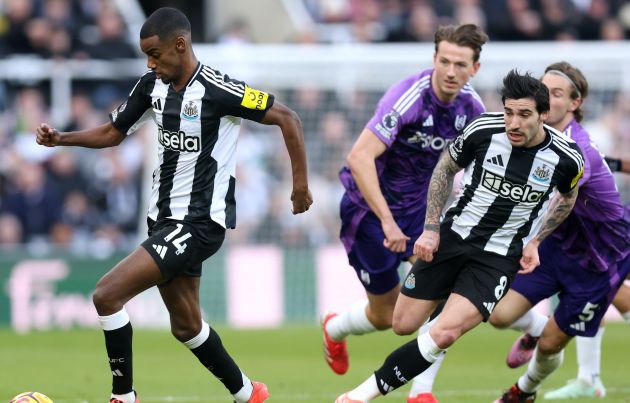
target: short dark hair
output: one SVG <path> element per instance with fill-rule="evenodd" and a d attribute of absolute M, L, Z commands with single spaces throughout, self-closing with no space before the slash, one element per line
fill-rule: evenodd
<path fill-rule="evenodd" d="M 550 64 L 545 70 L 545 74 L 549 73 L 552 74 L 565 75 L 571 83 L 571 89 L 570 98 L 573 100 L 580 98 L 584 101 L 588 95 L 589 89 L 588 83 L 581 70 L 573 66 L 569 63 L 565 61 Z M 584 116 L 584 111 L 582 108 L 582 104 L 573 112 L 576 121 L 581 122 Z M 563 74 L 558 74 L 559 72 Z"/>
<path fill-rule="evenodd" d="M 168 39 L 175 35 L 191 34 L 191 26 L 190 22 L 184 13 L 177 9 L 169 7 L 162 7 L 153 12 L 147 19 L 142 26 L 140 32 L 140 38 L 145 39 L 157 35 L 160 40 Z"/>
<path fill-rule="evenodd" d="M 445 41 L 464 47 L 470 47 L 473 51 L 473 59 L 476 63 L 479 60 L 482 47 L 488 40 L 488 36 L 475 24 L 464 24 L 459 26 L 453 25 L 439 26 L 435 33 L 434 40 L 436 54 L 440 42 Z"/>
<path fill-rule="evenodd" d="M 500 92 L 504 106 L 506 99 L 514 99 L 533 98 L 536 104 L 536 109 L 539 114 L 550 110 L 550 98 L 548 89 L 541 81 L 535 78 L 530 73 L 520 74 L 516 69 L 512 69 L 503 79 L 503 87 Z"/>

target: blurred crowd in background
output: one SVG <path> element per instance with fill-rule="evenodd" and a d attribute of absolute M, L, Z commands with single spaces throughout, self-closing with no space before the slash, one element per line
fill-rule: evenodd
<path fill-rule="evenodd" d="M 484 28 L 493 41 L 566 40 L 622 40 L 630 35 L 630 4 L 624 0 L 355 0 L 304 0 L 316 20 L 327 23 L 346 23 L 350 25 L 350 36 L 354 41 L 369 42 L 432 41 L 435 29 L 439 24 L 460 23 L 474 23 Z"/>
<path fill-rule="evenodd" d="M 27 247 L 32 253 L 54 246 L 78 252 L 102 253 L 135 247 L 147 208 L 143 195 L 149 185 L 143 179 L 153 167 L 145 164 L 155 152 L 151 128 L 145 129 L 125 140 L 119 147 L 102 150 L 75 148 L 46 148 L 36 145 L 33 132 L 39 123 L 50 121 L 50 82 L 0 81 L 0 248 Z M 336 176 L 351 146 L 372 113 L 382 92 L 360 91 L 344 94 L 306 86 L 289 91 L 279 91 L 275 94 L 301 116 L 305 133 L 315 205 L 309 214 L 292 218 L 287 201 L 291 191 L 291 180 L 281 135 L 266 127 L 246 122 L 239 141 L 237 175 L 237 230 L 228 233 L 233 243 L 278 243 L 292 247 L 309 247 L 337 243 L 339 202 L 343 190 Z M 337 42 L 432 42 L 435 29 L 440 23 L 475 22 L 486 29 L 492 41 L 555 40 L 622 40 L 630 35 L 630 2 L 607 0 L 303 0 L 305 8 L 320 28 L 308 34 L 298 33 L 292 41 Z M 130 35 L 124 19 L 112 2 L 101 0 L 0 0 L 0 58 L 9 58 L 16 55 L 62 59 L 90 59 L 141 58 L 134 34 Z M 602 150 L 616 157 L 630 158 L 630 113 L 630 93 L 593 91 L 587 103 L 587 126 Z M 105 123 L 108 113 L 124 99 L 135 81 L 117 80 L 109 82 L 84 80 L 73 84 L 70 122 L 58 130 L 79 130 Z M 204 41 L 234 45 L 259 42 L 250 32 L 245 20 L 228 21 L 221 31 Z M 500 101 L 494 93 L 481 93 L 488 109 L 500 108 Z M 629 200 L 629 186 L 620 179 L 625 200 Z M 154 7 L 166 5 L 156 0 Z M 144 5 L 147 14 L 153 10 Z"/>

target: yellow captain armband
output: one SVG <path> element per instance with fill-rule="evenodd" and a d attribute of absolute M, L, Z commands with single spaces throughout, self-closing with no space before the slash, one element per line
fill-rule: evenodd
<path fill-rule="evenodd" d="M 571 184 L 570 188 L 573 189 L 576 185 L 578 181 L 583 175 L 584 171 L 584 167 L 582 166 L 580 170 L 576 176 L 575 176 L 571 182 Z"/>
<path fill-rule="evenodd" d="M 245 90 L 244 95 L 242 99 L 241 106 L 249 109 L 258 110 L 266 110 L 269 94 L 249 87 L 245 84 Z"/>

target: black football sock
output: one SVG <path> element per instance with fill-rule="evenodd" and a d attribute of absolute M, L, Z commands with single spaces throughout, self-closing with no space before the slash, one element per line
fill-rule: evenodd
<path fill-rule="evenodd" d="M 117 394 L 125 394 L 132 391 L 133 383 L 132 358 L 132 338 L 133 332 L 131 323 L 127 322 L 123 327 L 113 330 L 104 330 L 106 348 L 110 366 L 112 373 L 112 393 Z"/>
<path fill-rule="evenodd" d="M 201 333 L 191 340 L 185 343 L 204 366 L 216 377 L 221 381 L 232 395 L 236 394 L 243 386 L 243 375 L 240 369 L 225 349 L 218 334 L 204 322 Z"/>
<path fill-rule="evenodd" d="M 379 390 L 384 395 L 403 385 L 428 368 L 433 363 L 426 360 L 419 351 L 417 339 L 415 339 L 400 347 L 389 355 L 382 366 L 374 372 Z"/>

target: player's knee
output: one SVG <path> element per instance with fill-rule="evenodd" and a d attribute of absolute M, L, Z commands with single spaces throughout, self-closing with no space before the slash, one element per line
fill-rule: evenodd
<path fill-rule="evenodd" d="M 382 330 L 386 330 L 392 327 L 393 308 L 388 310 L 372 311 L 370 317 L 368 318 L 372 324 L 376 329 L 380 331 Z"/>
<path fill-rule="evenodd" d="M 462 334 L 461 329 L 434 329 L 431 331 L 431 335 L 434 341 L 439 348 L 444 349 L 449 348 Z"/>
<path fill-rule="evenodd" d="M 99 315 L 109 315 L 118 311 L 123 308 L 120 304 L 116 304 L 112 299 L 110 294 L 102 287 L 97 286 L 92 296 L 92 301 Z"/>
<path fill-rule="evenodd" d="M 183 343 L 187 342 L 195 337 L 200 333 L 201 329 L 201 324 L 197 325 L 180 323 L 171 323 L 171 332 L 174 337 L 179 341 Z"/>
<path fill-rule="evenodd" d="M 97 288 L 92 295 L 92 300 L 93 304 L 98 312 L 100 313 L 103 306 L 105 302 L 104 303 L 104 298 L 103 293 L 99 292 Z"/>
<path fill-rule="evenodd" d="M 508 317 L 496 311 L 489 316 L 488 322 L 494 327 L 500 329 L 505 329 L 509 327 L 513 322 L 512 318 L 508 318 Z"/>
<path fill-rule="evenodd" d="M 380 331 L 385 330 L 386 330 L 392 327 L 392 321 L 391 316 L 389 317 L 379 317 L 373 322 L 371 322 L 376 329 Z"/>
<path fill-rule="evenodd" d="M 412 323 L 408 320 L 403 317 L 399 318 L 393 318 L 391 326 L 395 334 L 400 335 L 409 335 L 413 333 L 418 330 L 418 326 L 414 323 Z"/>
<path fill-rule="evenodd" d="M 537 347 L 540 354 L 547 355 L 551 355 L 559 353 L 563 348 L 565 346 L 556 339 L 552 337 L 541 337 L 538 342 Z"/>
<path fill-rule="evenodd" d="M 396 325 L 395 322 L 392 327 L 394 333 L 400 336 L 410 335 L 414 333 L 417 329 L 413 329 L 407 326 L 404 326 L 401 324 Z"/>

